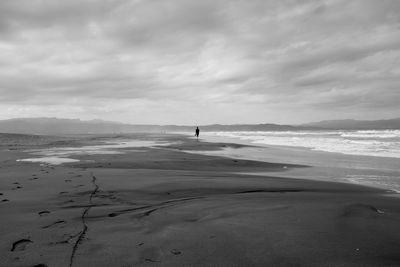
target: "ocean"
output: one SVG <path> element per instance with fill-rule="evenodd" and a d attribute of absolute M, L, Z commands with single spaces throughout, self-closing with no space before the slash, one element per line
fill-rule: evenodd
<path fill-rule="evenodd" d="M 343 131 L 340 130 L 336 131 L 261 131 L 253 132 L 249 131 L 235 132 L 209 132 L 204 134 L 208 135 L 222 137 L 239 138 L 237 139 L 246 140 L 254 144 L 261 144 L 300 147 L 308 148 L 312 150 L 339 153 L 353 155 L 400 158 L 400 130 L 372 130 L 350 131 Z"/>
<path fill-rule="evenodd" d="M 292 169 L 274 174 L 268 173 L 264 175 L 276 175 L 282 177 L 289 177 L 327 181 L 353 183 L 385 189 L 394 192 L 400 193 L 400 130 L 372 130 L 350 131 L 338 130 L 336 131 L 249 131 L 227 132 L 204 132 L 200 134 L 206 141 L 221 142 L 230 142 L 251 145 L 239 149 L 227 148 L 222 151 L 215 151 L 201 152 L 204 154 L 236 158 L 293 164 L 301 164 L 310 167 L 306 168 Z"/>

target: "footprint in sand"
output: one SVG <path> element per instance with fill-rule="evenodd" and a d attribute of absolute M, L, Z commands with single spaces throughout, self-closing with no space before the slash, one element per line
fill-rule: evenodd
<path fill-rule="evenodd" d="M 19 240 L 14 242 L 12 245 L 11 251 L 20 251 L 25 250 L 26 246 L 30 243 L 32 243 L 34 242 L 29 239 L 21 239 Z"/>
<path fill-rule="evenodd" d="M 49 211 L 46 210 L 38 212 L 39 216 L 42 216 L 47 215 L 51 212 Z"/>
<path fill-rule="evenodd" d="M 383 214 L 384 214 L 384 212 L 371 205 L 359 203 L 355 203 L 357 204 L 350 204 L 346 206 L 342 215 L 340 216 L 345 217 L 355 217 L 374 216 L 379 216 Z"/>
<path fill-rule="evenodd" d="M 172 249 L 170 252 L 175 255 L 180 255 L 182 252 L 176 249 Z"/>
<path fill-rule="evenodd" d="M 24 188 L 20 186 L 17 186 L 13 188 L 10 190 L 14 190 Z"/>

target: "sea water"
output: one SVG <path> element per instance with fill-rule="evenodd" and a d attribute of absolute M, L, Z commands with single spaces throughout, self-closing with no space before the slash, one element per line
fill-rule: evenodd
<path fill-rule="evenodd" d="M 249 141 L 249 143 L 285 146 L 304 147 L 313 150 L 340 153 L 352 155 L 357 155 L 381 157 L 387 157 L 400 158 L 400 130 L 375 130 L 343 131 L 339 130 L 337 131 L 247 131 L 225 132 L 213 132 L 205 133 L 206 135 L 236 138 Z"/>
<path fill-rule="evenodd" d="M 338 130 L 336 131 L 247 131 L 225 132 L 203 132 L 202 136 L 208 141 L 223 142 L 230 142 L 253 145 L 237 149 L 227 147 L 221 151 L 200 152 L 210 155 L 270 162 L 307 165 L 311 167 L 289 169 L 283 172 L 273 173 L 269 172 L 264 175 L 276 175 L 282 177 L 290 177 L 308 179 L 353 183 L 381 188 L 400 193 L 400 130 L 368 130 L 350 131 Z"/>

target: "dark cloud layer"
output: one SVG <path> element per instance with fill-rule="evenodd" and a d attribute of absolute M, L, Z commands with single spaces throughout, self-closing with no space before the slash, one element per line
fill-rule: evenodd
<path fill-rule="evenodd" d="M 67 1 L 45 0 L 0 0 L 0 103 L 1 119 L 24 116 L 52 116 L 108 119 L 137 123 L 169 123 L 182 124 L 203 123 L 272 122 L 291 123 L 330 118 L 379 118 L 400 116 L 399 102 L 400 68 L 400 0 L 381 0 L 267 1 L 263 0 L 249 1 L 208 0 L 202 1 L 179 0 L 169 1 L 75 0 Z"/>

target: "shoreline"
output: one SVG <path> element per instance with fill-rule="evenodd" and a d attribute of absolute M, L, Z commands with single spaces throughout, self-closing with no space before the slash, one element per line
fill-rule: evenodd
<path fill-rule="evenodd" d="M 20 150 L 5 151 L 2 146 L 1 167 L 3 176 L 0 180 L 0 198 L 9 200 L 0 204 L 0 211 L 3 215 L 0 232 L 3 238 L 0 242 L 0 266 L 34 266 L 41 263 L 50 266 L 283 266 L 378 266 L 391 266 L 399 264 L 400 235 L 397 230 L 400 220 L 400 199 L 386 195 L 385 190 L 355 185 L 324 181 L 282 178 L 285 174 L 295 170 L 310 171 L 310 167 L 280 163 L 271 163 L 186 153 L 187 150 L 214 151 L 228 147 L 241 150 L 242 145 L 231 143 L 213 143 L 201 142 L 179 135 L 136 134 L 125 136 L 137 140 L 149 140 L 170 142 L 170 146 L 152 147 L 119 148 L 120 154 L 103 154 L 79 155 L 80 162 L 55 165 L 21 162 L 15 161 L 23 155 L 31 156 Z M 249 171 L 262 171 L 268 174 L 263 176 L 240 174 Z M 81 144 L 88 145 L 102 138 L 80 139 Z"/>
<path fill-rule="evenodd" d="M 255 144 L 245 140 L 241 140 L 234 138 L 226 138 L 210 136 L 203 136 L 203 141 L 219 143 L 217 142 L 225 141 L 243 145 L 244 147 L 234 150 L 225 148 L 221 151 L 199 152 L 206 155 L 223 156 L 227 157 L 268 162 L 286 162 L 292 164 L 308 165 L 312 168 L 306 171 L 297 169 L 290 170 L 285 177 L 293 177 L 302 179 L 306 179 L 341 182 L 369 186 L 382 189 L 390 190 L 396 193 L 400 193 L 400 182 L 398 178 L 400 174 L 398 167 L 400 160 L 396 158 L 391 158 L 368 156 L 359 156 L 336 153 L 332 152 L 318 151 L 300 147 L 282 146 Z"/>

